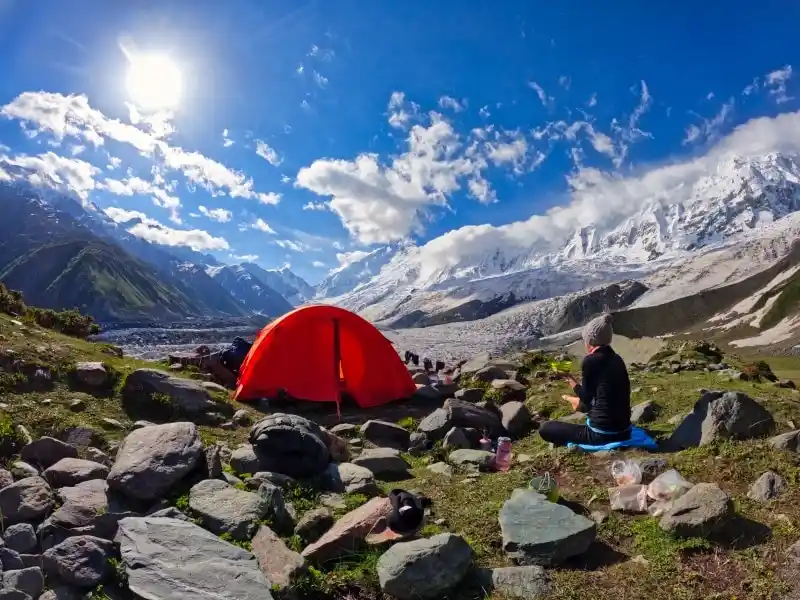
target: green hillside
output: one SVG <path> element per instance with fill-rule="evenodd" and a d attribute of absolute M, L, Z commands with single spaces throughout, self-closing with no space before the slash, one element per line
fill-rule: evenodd
<path fill-rule="evenodd" d="M 16 259 L 0 275 L 0 279 L 10 288 L 20 290 L 31 304 L 54 309 L 76 308 L 101 320 L 111 320 L 149 318 L 169 319 L 201 314 L 202 310 L 184 293 L 163 283 L 151 269 L 114 245 L 99 241 L 76 240 L 42 246 Z"/>

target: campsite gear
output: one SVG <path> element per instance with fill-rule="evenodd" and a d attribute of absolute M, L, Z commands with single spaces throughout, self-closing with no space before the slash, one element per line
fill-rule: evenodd
<path fill-rule="evenodd" d="M 618 486 L 637 484 L 641 484 L 642 476 L 641 470 L 637 462 L 630 460 L 617 460 L 612 463 L 611 468 L 611 474 Z"/>
<path fill-rule="evenodd" d="M 250 351 L 252 344 L 243 338 L 237 336 L 231 343 L 229 347 L 222 352 L 221 359 L 221 364 L 234 373 L 238 373 L 242 364 Z"/>
<path fill-rule="evenodd" d="M 497 449 L 495 457 L 495 469 L 499 471 L 509 471 L 512 456 L 511 455 L 512 443 L 510 437 L 500 437 L 498 440 Z"/>
<path fill-rule="evenodd" d="M 274 397 L 282 387 L 291 398 L 316 402 L 336 402 L 338 407 L 344 394 L 349 395 L 360 408 L 374 407 L 391 401 L 411 397 L 417 390 L 409 371 L 388 339 L 370 323 L 352 312 L 332 305 L 312 305 L 296 309 L 271 323 L 261 331 L 241 367 L 235 398 L 241 400 Z"/>
<path fill-rule="evenodd" d="M 651 504 L 647 510 L 651 517 L 659 517 L 665 514 L 672 506 L 673 502 L 671 501 L 657 501 Z"/>
<path fill-rule="evenodd" d="M 435 365 L 435 369 L 437 372 L 445 369 L 445 362 L 443 361 L 436 361 Z"/>
<path fill-rule="evenodd" d="M 482 438 L 479 441 L 479 446 L 481 450 L 488 451 L 492 451 L 492 441 L 484 434 Z"/>
<path fill-rule="evenodd" d="M 545 496 L 549 501 L 554 503 L 557 502 L 560 496 L 555 480 L 548 471 L 542 476 L 534 477 L 529 484 L 529 488 Z"/>
<path fill-rule="evenodd" d="M 673 501 L 684 494 L 693 487 L 691 483 L 684 478 L 677 470 L 671 469 L 659 475 L 649 484 L 647 492 L 649 497 L 656 501 L 669 502 Z"/>
<path fill-rule="evenodd" d="M 627 439 L 596 444 L 572 443 L 566 444 L 567 448 L 577 447 L 588 452 L 592 452 L 614 450 L 622 448 L 641 448 L 650 450 L 654 450 L 658 448 L 657 442 L 652 438 L 642 429 L 638 427 L 632 427 L 630 431 L 630 437 Z"/>
<path fill-rule="evenodd" d="M 630 513 L 644 513 L 648 511 L 647 490 L 647 486 L 639 484 L 627 484 L 617 487 L 608 489 L 610 505 L 611 510 L 620 511 Z"/>
<path fill-rule="evenodd" d="M 430 500 L 421 496 L 406 491 L 398 488 L 390 491 L 388 495 L 392 508 L 392 512 L 388 518 L 388 525 L 391 530 L 402 535 L 407 535 L 415 532 L 423 525 L 424 519 L 424 510 L 425 506 L 430 505 Z"/>
<path fill-rule="evenodd" d="M 419 366 L 419 356 L 416 354 L 412 354 L 411 358 L 413 366 Z"/>

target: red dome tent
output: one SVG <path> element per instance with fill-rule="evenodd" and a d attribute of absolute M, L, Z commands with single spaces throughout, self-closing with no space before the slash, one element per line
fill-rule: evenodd
<path fill-rule="evenodd" d="M 294 398 L 319 402 L 339 402 L 341 392 L 347 393 L 364 409 L 411 396 L 417 390 L 409 372 L 389 340 L 370 323 L 352 312 L 330 305 L 313 305 L 296 309 L 271 323 L 261 331 L 242 365 L 235 397 L 239 400 L 276 396 L 281 388 Z"/>

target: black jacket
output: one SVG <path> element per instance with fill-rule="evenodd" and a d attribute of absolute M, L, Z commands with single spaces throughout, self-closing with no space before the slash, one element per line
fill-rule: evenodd
<path fill-rule="evenodd" d="M 582 364 L 582 383 L 575 387 L 574 391 L 580 399 L 578 410 L 587 413 L 593 427 L 606 432 L 623 432 L 630 426 L 630 382 L 624 360 L 609 346 L 602 346 L 584 358 Z"/>

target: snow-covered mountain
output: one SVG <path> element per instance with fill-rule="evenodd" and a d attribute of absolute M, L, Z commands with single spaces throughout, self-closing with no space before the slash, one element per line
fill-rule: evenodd
<path fill-rule="evenodd" d="M 380 272 L 389 263 L 402 247 L 398 245 L 390 245 L 375 249 L 361 258 L 333 271 L 316 286 L 317 298 L 330 298 L 342 295 L 352 291 L 360 285 L 367 282 Z"/>
<path fill-rule="evenodd" d="M 287 265 L 279 269 L 264 269 L 252 263 L 243 263 L 242 266 L 247 269 L 270 287 L 282 295 L 293 305 L 298 306 L 314 298 L 315 294 L 315 289 L 302 278 L 294 273 Z"/>
<path fill-rule="evenodd" d="M 669 193 L 647 194 L 630 204 L 639 208 L 609 224 L 583 223 L 573 233 L 552 239 L 524 236 L 510 227 L 493 229 L 496 240 L 486 234 L 479 244 L 464 243 L 443 254 L 442 249 L 447 234 L 424 245 L 403 247 L 394 252 L 376 275 L 362 278 L 353 290 L 330 300 L 376 321 L 405 324 L 423 324 L 426 317 L 451 311 L 455 320 L 464 318 L 455 309 L 468 303 L 495 303 L 499 309 L 527 300 L 549 298 L 624 279 L 651 280 L 652 287 L 659 287 L 658 275 L 703 255 L 707 270 L 714 269 L 714 250 L 764 235 L 780 238 L 797 225 L 796 217 L 800 207 L 800 157 L 772 153 L 756 159 L 727 158 L 710 173 L 689 183 L 676 182 Z M 702 289 L 703 281 L 695 277 L 694 285 L 673 289 L 673 294 L 690 294 Z M 754 269 L 780 257 L 767 255 L 752 257 Z"/>
<path fill-rule="evenodd" d="M 249 263 L 249 269 L 244 265 L 231 265 L 206 267 L 206 273 L 247 309 L 251 311 L 265 316 L 276 317 L 292 310 L 292 305 L 280 294 L 265 283 L 261 278 L 254 274 L 255 269 L 264 270 L 256 265 Z"/>

